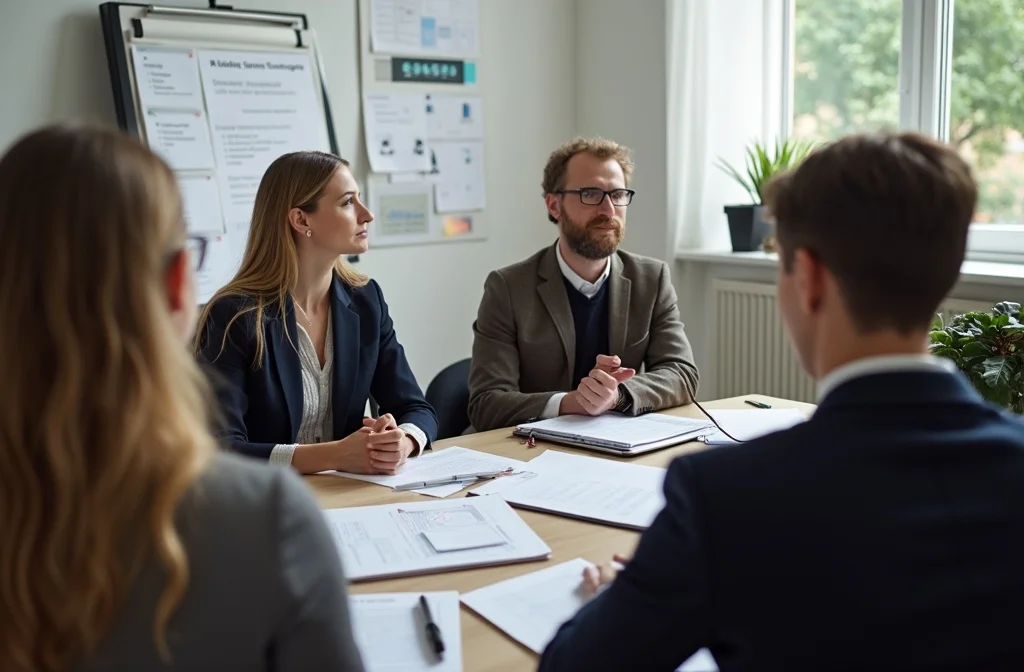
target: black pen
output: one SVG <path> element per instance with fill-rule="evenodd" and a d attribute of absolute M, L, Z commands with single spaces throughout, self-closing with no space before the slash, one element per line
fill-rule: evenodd
<path fill-rule="evenodd" d="M 745 403 L 757 408 L 766 409 L 770 409 L 771 407 L 769 404 L 757 401 L 751 400 L 744 400 Z"/>
<path fill-rule="evenodd" d="M 429 606 L 425 596 L 421 595 L 419 603 L 424 615 L 425 621 L 425 628 L 428 641 L 433 650 L 439 660 L 443 659 L 443 654 L 445 647 L 440 630 L 436 623 L 433 621 Z"/>

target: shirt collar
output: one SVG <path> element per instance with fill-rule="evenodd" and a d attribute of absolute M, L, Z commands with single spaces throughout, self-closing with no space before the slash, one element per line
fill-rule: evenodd
<path fill-rule="evenodd" d="M 901 372 L 956 372 L 956 366 L 951 360 L 925 354 L 917 355 L 887 355 L 868 357 L 852 361 L 833 370 L 820 380 L 817 387 L 817 399 L 819 403 L 834 389 L 855 378 L 882 373 Z"/>
<path fill-rule="evenodd" d="M 586 297 L 591 298 L 597 294 L 601 287 L 610 275 L 611 264 L 610 258 L 606 259 L 605 267 L 601 275 L 592 283 L 584 279 L 571 269 L 563 257 L 560 250 L 560 244 L 556 243 L 556 253 L 558 264 L 563 275 L 567 279 L 571 285 Z"/>

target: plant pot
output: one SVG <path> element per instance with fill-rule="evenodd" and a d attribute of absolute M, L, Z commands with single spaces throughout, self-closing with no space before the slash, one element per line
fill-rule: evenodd
<path fill-rule="evenodd" d="M 763 242 L 770 231 L 770 224 L 762 218 L 763 206 L 759 205 L 733 205 L 724 207 L 724 211 L 727 216 L 733 252 L 748 252 L 760 250 Z"/>

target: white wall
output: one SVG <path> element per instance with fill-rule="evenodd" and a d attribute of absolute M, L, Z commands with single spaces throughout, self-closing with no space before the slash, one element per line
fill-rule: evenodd
<path fill-rule="evenodd" d="M 627 214 L 624 250 L 667 260 L 672 256 L 667 248 L 667 155 L 666 151 L 667 113 L 666 81 L 667 49 L 666 38 L 667 0 L 633 0 L 627 5 L 619 0 L 581 0 L 578 4 L 578 29 L 576 45 L 576 65 L 577 131 L 582 135 L 607 137 L 633 149 L 635 166 L 632 186 L 637 192 Z"/>
<path fill-rule="evenodd" d="M 487 271 L 524 258 L 555 238 L 555 229 L 545 218 L 539 183 L 548 152 L 575 133 L 575 0 L 480 0 L 481 30 L 480 84 L 486 107 L 487 218 L 490 226 L 488 241 L 373 250 L 360 261 L 360 268 L 380 281 L 415 373 L 424 389 L 435 373 L 449 363 L 469 355 L 472 342 L 471 328 Z M 40 124 L 74 118 L 116 124 L 96 0 L 0 0 L 0 96 L 0 149 L 20 134 Z M 318 35 L 325 66 L 335 129 L 342 154 L 353 161 L 357 176 L 367 169 L 359 106 L 356 0 L 238 0 L 228 3 L 238 8 L 305 12 Z M 164 0 L 160 3 L 202 7 L 203 1 Z"/>

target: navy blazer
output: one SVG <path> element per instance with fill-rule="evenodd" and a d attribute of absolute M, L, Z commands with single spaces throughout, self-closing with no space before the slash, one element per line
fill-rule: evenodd
<path fill-rule="evenodd" d="M 234 450 L 266 460 L 276 445 L 294 443 L 302 420 L 303 393 L 294 306 L 289 296 L 283 320 L 276 308 L 267 308 L 262 325 L 255 325 L 255 311 L 248 312 L 232 324 L 222 352 L 225 328 L 233 316 L 251 299 L 232 295 L 218 300 L 212 308 L 200 344 L 200 359 L 212 371 L 223 422 L 222 434 Z M 383 413 L 391 413 L 399 424 L 411 423 L 420 428 L 431 442 L 436 437 L 437 419 L 434 410 L 425 400 L 396 335 L 379 285 L 374 281 L 361 288 L 351 288 L 335 276 L 330 290 L 334 351 L 334 365 L 331 398 L 334 436 L 324 440 L 341 439 L 361 428 L 367 401 L 371 395 Z M 258 367 L 253 367 L 255 352 L 254 328 L 262 328 L 265 341 L 264 356 Z"/>
<path fill-rule="evenodd" d="M 893 372 L 852 379 L 829 393 L 808 422 L 740 446 L 722 447 L 680 457 L 670 465 L 664 486 L 666 505 L 642 536 L 633 558 L 618 578 L 560 629 L 543 654 L 539 670 L 673 670 L 701 647 L 709 647 L 723 672 L 746 670 L 900 670 L 1011 670 L 1024 664 L 1024 422 L 987 405 L 960 374 L 936 372 Z"/>

